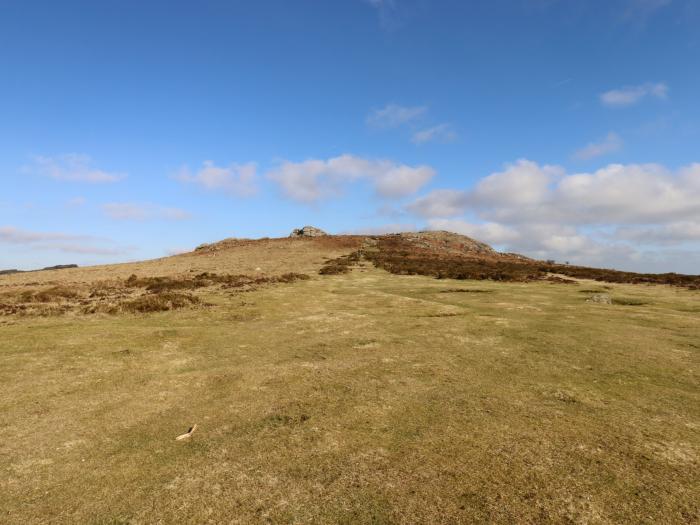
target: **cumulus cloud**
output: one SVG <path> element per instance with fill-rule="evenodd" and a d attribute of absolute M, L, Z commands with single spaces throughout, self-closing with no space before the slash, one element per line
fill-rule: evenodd
<path fill-rule="evenodd" d="M 534 223 L 507 225 L 489 222 L 485 223 L 476 223 L 460 219 L 429 219 L 428 224 L 430 229 L 451 231 L 472 237 L 501 248 L 506 251 L 524 254 L 537 259 L 554 259 L 562 262 L 569 261 L 579 264 L 614 267 L 629 267 L 637 262 L 641 255 L 634 247 L 617 242 L 603 242 L 574 226 L 547 223 L 543 224 Z"/>
<path fill-rule="evenodd" d="M 67 154 L 54 157 L 38 156 L 34 158 L 32 164 L 24 167 L 25 172 L 31 173 L 52 178 L 60 181 L 75 182 L 98 183 L 111 183 L 116 182 L 126 177 L 125 174 L 104 171 L 93 166 L 92 160 L 88 155 L 80 154 Z"/>
<path fill-rule="evenodd" d="M 45 250 L 79 254 L 106 255 L 116 255 L 124 253 L 124 249 L 100 246 L 99 244 L 109 240 L 87 235 L 80 235 L 57 232 L 39 232 L 6 226 L 0 228 L 0 243 L 10 244 L 37 250 Z"/>
<path fill-rule="evenodd" d="M 638 224 L 673 221 L 700 214 L 700 165 L 690 166 L 675 173 L 661 165 L 656 164 L 634 165 L 612 164 L 594 172 L 570 175 L 562 179 L 555 191 L 555 198 L 562 214 L 583 223 L 593 224 L 612 223 Z"/>
<path fill-rule="evenodd" d="M 600 95 L 600 99 L 603 105 L 614 108 L 627 107 L 638 103 L 648 97 L 653 97 L 659 99 L 666 99 L 668 95 L 668 86 L 664 83 L 647 83 L 639 85 L 622 87 L 624 88 L 615 89 L 605 92 Z"/>
<path fill-rule="evenodd" d="M 457 136 L 449 124 L 444 123 L 429 128 L 417 131 L 412 135 L 412 141 L 416 144 L 422 144 L 435 141 L 440 142 L 450 142 L 455 140 Z"/>
<path fill-rule="evenodd" d="M 492 244 L 499 245 L 515 241 L 519 237 L 519 233 L 515 229 L 501 224 L 489 222 L 478 224 L 459 219 L 432 218 L 428 220 L 428 225 L 431 230 L 445 230 L 469 236 Z"/>
<path fill-rule="evenodd" d="M 122 220 L 141 221 L 158 219 L 163 220 L 184 220 L 192 218 L 190 212 L 177 208 L 165 207 L 144 203 L 115 202 L 103 205 L 103 212 L 110 218 L 116 220 Z"/>
<path fill-rule="evenodd" d="M 662 259 L 656 256 L 666 251 L 641 247 L 694 243 L 700 255 L 700 168 L 700 164 L 693 164 L 674 171 L 657 164 L 611 164 L 593 172 L 568 174 L 562 167 L 541 165 L 528 160 L 521 160 L 479 180 L 471 190 L 436 190 L 406 206 L 407 212 L 424 217 L 431 228 L 455 231 L 498 245 L 510 251 L 515 251 L 539 258 L 565 258 L 584 264 L 621 265 L 631 268 L 662 267 Z M 684 268 L 688 265 L 680 259 L 672 263 Z"/>
<path fill-rule="evenodd" d="M 410 107 L 393 104 L 389 104 L 383 108 L 372 111 L 366 120 L 367 124 L 374 127 L 379 127 L 388 128 L 397 127 L 412 122 L 426 114 L 428 108 L 424 106 L 416 106 Z"/>
<path fill-rule="evenodd" d="M 226 167 L 218 167 L 211 161 L 204 161 L 203 166 L 193 174 L 188 167 L 181 168 L 176 178 L 183 182 L 196 184 L 207 190 L 214 191 L 222 191 L 228 194 L 239 197 L 248 197 L 257 193 L 257 167 L 256 163 L 232 164 Z"/>
<path fill-rule="evenodd" d="M 622 139 L 615 132 L 609 132 L 603 140 L 596 142 L 592 142 L 574 153 L 574 158 L 578 160 L 588 160 L 613 153 L 620 150 L 623 145 Z"/>
<path fill-rule="evenodd" d="M 542 221 L 566 221 L 578 224 L 633 223 L 642 224 L 652 222 L 677 220 L 700 212 L 700 163 L 673 172 L 658 164 L 635 165 L 611 164 L 592 173 L 567 174 L 561 167 L 538 164 L 527 159 L 506 166 L 505 170 L 483 177 L 471 191 L 437 190 L 407 206 L 408 211 L 427 217 L 442 217 L 457 216 L 469 210 L 475 211 L 488 220 L 508 223 Z"/>
<path fill-rule="evenodd" d="M 463 214 L 467 209 L 469 205 L 469 194 L 464 191 L 443 189 L 433 191 L 427 195 L 416 200 L 407 206 L 407 210 L 412 213 L 425 217 L 450 217 Z"/>
<path fill-rule="evenodd" d="M 696 241 L 700 241 L 700 218 L 697 220 L 692 220 L 673 222 L 668 224 L 645 226 L 631 226 L 619 227 L 614 231 L 613 236 L 620 239 L 630 240 L 640 244 L 649 245 L 673 245 Z"/>
<path fill-rule="evenodd" d="M 499 207 L 500 211 L 496 216 L 508 216 L 511 209 L 534 211 L 543 205 L 550 205 L 551 198 L 550 185 L 564 174 L 563 168 L 549 165 L 540 166 L 536 163 L 522 158 L 515 163 L 506 165 L 506 169 L 489 175 L 480 181 L 473 192 L 472 198 L 475 203 L 481 207 Z"/>
<path fill-rule="evenodd" d="M 377 194 L 384 198 L 401 198 L 416 192 L 435 175 L 435 171 L 428 166 L 412 166 L 397 164 L 388 160 L 376 160 L 366 159 L 346 154 L 325 160 L 312 159 L 301 162 L 284 161 L 276 168 L 268 172 L 267 176 L 279 185 L 285 195 L 293 200 L 309 203 L 339 195 L 345 184 L 367 179 L 372 183 Z"/>

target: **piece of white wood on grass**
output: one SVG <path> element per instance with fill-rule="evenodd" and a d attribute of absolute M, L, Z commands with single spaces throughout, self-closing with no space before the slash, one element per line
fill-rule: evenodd
<path fill-rule="evenodd" d="M 185 433 L 175 438 L 177 440 L 183 440 L 191 437 L 194 432 L 197 428 L 197 425 L 195 424 Z"/>

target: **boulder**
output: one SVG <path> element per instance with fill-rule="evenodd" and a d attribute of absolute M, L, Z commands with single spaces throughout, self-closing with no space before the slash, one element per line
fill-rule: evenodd
<path fill-rule="evenodd" d="M 586 302 L 590 302 L 602 304 L 612 304 L 612 299 L 610 295 L 608 294 L 603 293 L 599 294 L 595 294 L 588 298 Z"/>
<path fill-rule="evenodd" d="M 304 237 L 317 237 L 329 235 L 321 229 L 311 226 L 304 226 L 303 228 L 295 229 L 292 232 L 289 237 L 293 238 Z"/>

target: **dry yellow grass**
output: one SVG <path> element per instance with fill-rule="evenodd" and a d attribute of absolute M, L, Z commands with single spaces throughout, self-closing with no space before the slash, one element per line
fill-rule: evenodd
<path fill-rule="evenodd" d="M 623 300 L 610 306 L 585 302 L 602 284 L 504 283 L 439 280 L 418 276 L 396 276 L 365 266 L 349 273 L 263 287 L 247 292 L 203 288 L 196 293 L 212 306 L 141 315 L 5 316 L 0 327 L 0 409 L 5 425 L 0 443 L 0 522 L 11 523 L 692 523 L 699 521 L 700 393 L 700 293 L 662 286 L 613 285 L 605 292 Z M 147 263 L 0 278 L 8 290 L 34 280 L 85 283 L 132 275 L 177 275 L 203 271 L 276 274 L 291 271 L 314 273 L 325 259 L 351 250 L 307 241 L 272 241 L 263 248 L 252 245 L 215 252 L 216 256 L 189 255 Z M 187 441 L 174 439 L 196 423 L 198 429 Z"/>

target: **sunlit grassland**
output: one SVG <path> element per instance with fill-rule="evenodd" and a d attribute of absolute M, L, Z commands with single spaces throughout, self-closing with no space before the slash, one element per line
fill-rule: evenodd
<path fill-rule="evenodd" d="M 0 327 L 0 411 L 4 424 L 0 446 L 0 520 L 4 523 L 468 523 L 692 523 L 700 519 L 698 459 L 700 455 L 700 293 L 663 286 L 579 284 L 476 282 L 393 275 L 367 267 L 349 273 L 226 295 L 212 292 L 202 299 L 211 306 L 143 315 L 18 318 Z M 596 289 L 625 300 L 609 305 L 585 302 Z M 199 427 L 190 440 L 174 440 L 196 422 Z"/>

